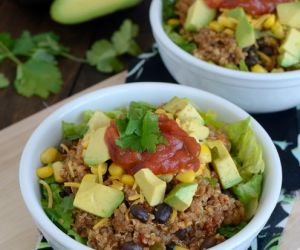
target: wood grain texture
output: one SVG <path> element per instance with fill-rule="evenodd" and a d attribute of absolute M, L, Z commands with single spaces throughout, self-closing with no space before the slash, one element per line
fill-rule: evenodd
<path fill-rule="evenodd" d="M 125 18 L 130 18 L 140 26 L 140 32 L 138 41 L 141 46 L 143 51 L 149 50 L 153 42 L 148 16 L 150 0 L 145 0 L 136 7 L 125 10 L 78 25 L 66 26 L 53 22 L 49 17 L 47 4 L 44 8 L 39 8 L 20 5 L 21 0 L 0 0 L 0 32 L 10 32 L 14 38 L 18 37 L 24 30 L 28 30 L 34 34 L 42 32 L 52 31 L 58 34 L 61 38 L 62 44 L 70 48 L 71 53 L 79 57 L 84 57 L 87 50 L 93 41 L 104 38 L 109 38 L 113 32 L 117 29 Z M 111 76 L 107 74 L 99 73 L 95 68 L 64 59 L 60 59 L 59 64 L 63 77 L 64 84 L 62 90 L 59 94 L 53 95 L 46 100 L 36 97 L 28 98 L 17 95 L 12 85 L 6 89 L 0 89 L 0 129 L 4 128 L 55 103 L 56 103 Z M 0 72 L 4 73 L 12 83 L 15 76 L 15 65 L 7 61 L 0 64 Z M 133 61 L 132 57 L 122 57 L 126 67 Z"/>
<path fill-rule="evenodd" d="M 37 242 L 38 232 L 30 216 L 25 207 L 19 190 L 18 177 L 18 172 L 19 160 L 24 146 L 30 135 L 40 122 L 48 115 L 63 104 L 85 93 L 108 86 L 125 83 L 126 72 L 123 72 L 96 85 L 67 99 L 39 112 L 34 115 L 23 120 L 7 128 L 0 131 L 0 142 L 2 146 L 0 149 L 0 174 L 1 178 L 0 185 L 0 237 L 0 249 L 13 250 L 19 249 L 32 250 Z"/>

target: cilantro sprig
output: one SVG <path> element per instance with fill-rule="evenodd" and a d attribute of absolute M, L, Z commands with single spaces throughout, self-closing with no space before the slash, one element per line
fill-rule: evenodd
<path fill-rule="evenodd" d="M 132 56 L 136 56 L 142 51 L 134 39 L 138 36 L 138 26 L 130 21 L 131 20 L 126 19 L 122 24 L 118 30 L 114 32 L 111 38 L 111 41 L 104 39 L 97 41 L 92 45 L 91 49 L 87 51 L 86 56 L 89 64 L 96 67 L 99 71 L 107 73 L 118 72 L 125 68 L 120 58 L 120 56 L 127 54 Z"/>
<path fill-rule="evenodd" d="M 104 39 L 95 42 L 87 52 L 85 58 L 79 58 L 71 54 L 69 49 L 61 44 L 58 35 L 52 32 L 47 32 L 34 35 L 25 30 L 18 38 L 13 39 L 9 33 L 0 33 L 0 64 L 7 60 L 12 61 L 16 66 L 16 77 L 14 81 L 11 81 L 2 73 L 0 73 L 0 89 L 8 87 L 12 82 L 18 94 L 25 96 L 25 97 L 38 96 L 42 98 L 46 98 L 51 94 L 57 93 L 61 90 L 63 81 L 61 72 L 58 66 L 58 59 L 62 57 L 76 62 L 85 63 L 95 66 L 98 71 L 106 73 L 118 72 L 124 69 L 124 65 L 120 59 L 120 56 L 127 54 L 134 56 L 138 55 L 141 51 L 134 39 L 138 36 L 138 26 L 134 24 L 129 20 L 125 20 L 117 31 L 113 33 L 111 41 Z"/>
<path fill-rule="evenodd" d="M 159 128 L 158 121 L 158 116 L 154 112 L 154 107 L 148 104 L 141 102 L 131 102 L 129 106 L 129 110 L 124 117 L 116 120 L 116 125 L 120 136 L 115 142 L 118 146 L 124 149 L 131 149 L 135 151 L 142 152 L 144 151 L 155 152 L 157 143 L 158 144 L 166 143 L 166 140 L 162 134 Z"/>

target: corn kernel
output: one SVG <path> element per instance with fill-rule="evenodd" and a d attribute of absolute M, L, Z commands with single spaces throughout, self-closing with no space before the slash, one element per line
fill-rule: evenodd
<path fill-rule="evenodd" d="M 216 32 L 221 32 L 224 28 L 219 22 L 215 21 L 211 21 L 209 24 L 209 28 Z"/>
<path fill-rule="evenodd" d="M 271 28 L 271 30 L 275 36 L 275 37 L 279 39 L 283 39 L 285 37 L 285 33 L 282 25 L 277 21 Z"/>
<path fill-rule="evenodd" d="M 175 26 L 179 25 L 180 23 L 179 19 L 173 18 L 172 18 L 168 20 L 167 23 L 168 25 Z"/>
<path fill-rule="evenodd" d="M 123 174 L 120 181 L 124 184 L 129 186 L 133 186 L 135 181 L 133 176 L 126 174 L 124 176 Z"/>
<path fill-rule="evenodd" d="M 269 29 L 275 24 L 276 20 L 276 18 L 274 14 L 271 15 L 264 21 L 263 26 L 265 29 Z"/>
<path fill-rule="evenodd" d="M 203 163 L 205 163 L 203 164 L 208 163 L 212 161 L 212 157 L 211 152 L 209 148 L 206 144 L 202 143 L 201 142 L 200 148 L 200 152 L 199 159 L 201 164 Z"/>
<path fill-rule="evenodd" d="M 36 170 L 36 173 L 39 178 L 44 179 L 49 177 L 53 175 L 53 170 L 51 166 L 43 166 L 45 167 L 41 167 Z"/>
<path fill-rule="evenodd" d="M 258 64 L 255 64 L 255 65 L 251 67 L 251 71 L 255 73 L 267 73 L 267 70 L 262 66 Z"/>
<path fill-rule="evenodd" d="M 199 169 L 195 172 L 195 175 L 196 177 L 201 176 L 208 177 L 210 176 L 210 172 L 209 168 L 207 164 L 200 164 L 200 165 Z"/>
<path fill-rule="evenodd" d="M 274 70 L 273 68 L 271 72 L 274 73 L 280 73 L 284 72 L 284 69 L 282 68 L 274 68 Z"/>
<path fill-rule="evenodd" d="M 236 29 L 235 28 L 237 24 L 237 20 L 231 17 L 227 17 L 222 15 L 218 17 L 217 22 L 224 27 L 232 29 Z"/>
<path fill-rule="evenodd" d="M 91 172 L 96 175 L 98 175 L 98 166 L 96 165 L 97 166 L 92 166 L 91 168 Z"/>
<path fill-rule="evenodd" d="M 53 147 L 50 147 L 48 148 L 42 152 L 42 155 L 41 153 L 40 159 L 43 164 L 48 164 L 54 162 L 57 158 L 58 154 L 58 150 L 57 149 Z"/>
<path fill-rule="evenodd" d="M 195 172 L 192 170 L 187 170 L 187 171 L 180 173 L 176 176 L 176 179 L 184 183 L 192 183 L 195 179 Z"/>
<path fill-rule="evenodd" d="M 187 248 L 180 246 L 176 245 L 174 248 L 174 250 L 189 250 Z"/>
<path fill-rule="evenodd" d="M 228 35 L 231 36 L 233 36 L 234 35 L 234 31 L 230 29 L 226 28 L 223 32 Z"/>
<path fill-rule="evenodd" d="M 124 187 L 123 183 L 120 182 L 116 180 L 114 180 L 111 186 L 112 187 L 121 191 L 121 189 L 122 191 Z"/>
<path fill-rule="evenodd" d="M 254 28 L 257 29 L 261 30 L 263 27 L 264 22 L 270 17 L 270 14 L 267 14 L 263 15 L 256 19 L 252 19 L 251 22 Z"/>
<path fill-rule="evenodd" d="M 61 171 L 63 167 L 64 166 L 62 162 L 58 161 L 56 163 L 55 161 L 52 165 L 53 172 L 55 181 L 59 183 L 60 183 L 64 182 L 64 180 L 61 175 Z"/>
<path fill-rule="evenodd" d="M 112 163 L 109 167 L 108 172 L 109 170 L 110 175 L 115 176 L 121 176 L 124 172 L 123 168 L 115 163 Z"/>

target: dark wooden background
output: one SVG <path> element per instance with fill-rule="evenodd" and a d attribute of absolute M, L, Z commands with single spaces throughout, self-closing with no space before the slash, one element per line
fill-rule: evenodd
<path fill-rule="evenodd" d="M 72 54 L 82 57 L 93 41 L 103 38 L 109 38 L 113 32 L 117 29 L 125 18 L 129 18 L 139 25 L 140 31 L 138 41 L 143 51 L 149 50 L 153 42 L 149 20 L 148 21 L 150 0 L 145 0 L 135 7 L 125 10 L 78 25 L 68 26 L 61 25 L 52 21 L 49 16 L 49 9 L 47 5 L 42 7 L 32 6 L 28 6 L 21 4 L 22 0 L 0 0 L 0 32 L 7 32 L 11 33 L 13 37 L 19 36 L 22 31 L 27 30 L 34 34 L 40 32 L 53 31 L 60 35 L 62 44 L 70 48 Z M 99 73 L 92 67 L 61 58 L 59 65 L 63 75 L 64 84 L 60 93 L 51 96 L 46 100 L 36 97 L 26 98 L 17 94 L 12 85 L 6 89 L 0 89 L 0 130 L 22 119 L 35 113 L 40 110 L 65 98 L 107 78 L 113 75 Z M 15 78 L 15 66 L 6 61 L 0 65 L 0 71 L 10 78 L 11 83 Z M 132 62 L 133 58 L 124 57 L 127 67 Z"/>

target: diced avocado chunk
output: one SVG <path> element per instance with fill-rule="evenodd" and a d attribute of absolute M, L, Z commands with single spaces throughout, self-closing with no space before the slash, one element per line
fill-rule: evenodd
<path fill-rule="evenodd" d="M 300 60 L 296 57 L 292 55 L 288 52 L 284 52 L 283 54 L 279 55 L 278 60 L 279 65 L 283 67 L 289 67 L 294 65 L 298 63 Z"/>
<path fill-rule="evenodd" d="M 297 29 L 293 28 L 291 28 L 288 32 L 288 33 L 281 47 L 282 50 L 288 52 L 295 57 L 299 59 L 300 59 L 300 33 Z"/>
<path fill-rule="evenodd" d="M 240 18 L 236 28 L 235 35 L 235 37 L 239 47 L 242 48 L 248 47 L 254 44 L 255 44 L 256 40 L 255 35 L 255 31 L 253 27 L 249 21 L 246 16 Z"/>
<path fill-rule="evenodd" d="M 111 216 L 116 208 L 121 204 L 124 198 L 123 192 L 114 188 L 100 184 L 88 181 L 83 181 L 80 185 L 78 192 L 76 194 L 73 205 L 77 208 L 100 217 L 107 218 Z"/>
<path fill-rule="evenodd" d="M 242 181 L 242 177 L 240 175 L 235 163 L 229 153 L 225 146 L 221 140 L 218 140 L 214 141 L 206 141 L 207 145 L 211 148 L 213 159 L 212 163 L 214 168 L 217 173 L 223 188 L 227 189 L 234 186 Z"/>
<path fill-rule="evenodd" d="M 175 186 L 167 196 L 164 201 L 165 203 L 169 205 L 176 210 L 181 212 L 187 209 L 191 204 L 194 196 L 197 189 L 198 185 L 197 183 L 180 183 Z"/>
<path fill-rule="evenodd" d="M 209 134 L 209 129 L 205 126 L 204 125 L 204 121 L 203 119 L 197 110 L 191 103 L 188 99 L 184 98 L 173 97 L 169 102 L 165 104 L 162 108 L 168 112 L 173 114 L 174 115 L 179 126 L 186 132 L 197 140 L 204 140 Z"/>
<path fill-rule="evenodd" d="M 104 162 L 110 159 L 108 148 L 105 141 L 105 134 L 107 127 L 102 127 L 95 130 L 97 131 L 92 132 L 90 138 L 88 146 L 86 151 L 84 155 L 84 163 L 88 165 L 96 165 Z"/>
<path fill-rule="evenodd" d="M 211 21 L 215 18 L 216 14 L 216 9 L 209 8 L 205 2 L 204 0 L 195 0 L 194 2 L 189 8 L 187 13 L 187 17 L 185 22 L 184 27 L 187 31 L 198 31 L 199 29 L 208 25 L 210 21 Z"/>
<path fill-rule="evenodd" d="M 111 120 L 107 115 L 100 111 L 95 111 L 94 113 L 88 122 L 89 129 L 91 130 L 95 130 L 101 127 L 105 127 L 109 125 Z"/>
<path fill-rule="evenodd" d="M 292 27 L 296 28 L 300 28 L 300 2 L 292 2 L 288 3 L 282 3 L 277 5 L 276 7 L 279 20 L 280 23 Z"/>
<path fill-rule="evenodd" d="M 236 19 L 239 20 L 244 17 L 246 16 L 244 9 L 241 7 L 236 7 L 238 8 L 230 9 L 227 13 L 228 16 Z"/>
<path fill-rule="evenodd" d="M 164 197 L 166 189 L 166 182 L 162 180 L 155 175 L 153 173 L 150 169 L 145 168 L 140 170 L 134 175 L 135 180 L 141 191 L 141 192 L 145 197 L 150 206 L 155 206 L 163 202 Z"/>
<path fill-rule="evenodd" d="M 109 0 L 104 1 L 104 0 L 100 1 L 94 0 L 56 0 L 52 3 L 50 12 L 52 19 L 60 23 L 65 24 L 75 24 L 90 20 L 94 18 L 106 15 L 114 12 L 118 10 L 124 9 L 138 4 L 141 0 Z"/>

